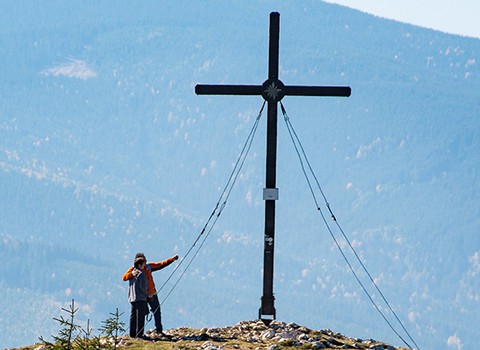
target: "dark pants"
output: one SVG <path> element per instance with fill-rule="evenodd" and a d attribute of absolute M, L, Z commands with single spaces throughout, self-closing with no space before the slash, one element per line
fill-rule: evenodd
<path fill-rule="evenodd" d="M 145 318 L 147 311 L 147 301 L 138 301 L 136 302 L 131 302 L 130 328 L 130 337 L 136 338 L 139 337 L 143 337 L 144 335 Z"/>
<path fill-rule="evenodd" d="M 163 332 L 163 328 L 161 320 L 161 311 L 158 297 L 156 294 L 150 299 L 149 303 L 150 307 L 154 315 L 155 323 L 155 327 L 157 332 Z"/>

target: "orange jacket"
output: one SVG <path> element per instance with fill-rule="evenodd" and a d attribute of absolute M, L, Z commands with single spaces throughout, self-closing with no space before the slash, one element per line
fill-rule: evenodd
<path fill-rule="evenodd" d="M 148 262 L 144 271 L 143 271 L 147 280 L 147 290 L 149 295 L 153 295 L 156 294 L 156 289 L 152 274 L 152 272 L 160 270 L 169 265 L 175 261 L 174 256 L 161 262 Z M 127 281 L 133 277 L 132 272 L 134 267 L 130 267 L 127 271 L 122 277 L 123 281 Z"/>

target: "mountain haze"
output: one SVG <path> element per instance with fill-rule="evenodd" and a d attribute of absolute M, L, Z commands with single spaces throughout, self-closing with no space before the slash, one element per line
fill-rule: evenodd
<path fill-rule="evenodd" d="M 153 262 L 178 254 L 182 258 L 197 238 L 215 206 L 263 102 L 262 97 L 196 96 L 193 87 L 198 83 L 261 84 L 268 76 L 268 24 L 270 11 L 280 11 L 280 80 L 289 85 L 351 85 L 351 98 L 286 97 L 282 100 L 336 217 L 389 302 L 422 350 L 474 348 L 479 339 L 474 325 L 480 324 L 480 180 L 480 41 L 395 22 L 319 1 L 247 2 L 146 1 L 141 3 L 48 1 L 42 5 L 8 0 L 0 4 L 0 211 L 0 256 L 4 261 L 1 285 L 0 346 L 5 347 L 27 345 L 57 332 L 53 318 L 74 298 L 81 318 L 98 327 L 117 306 L 128 320 L 127 286 L 120 278 L 140 250 Z M 278 319 L 318 329 L 328 328 L 353 337 L 372 338 L 403 346 L 366 297 L 339 253 L 315 206 L 282 117 L 279 112 L 277 176 L 280 198 L 277 203 L 274 289 Z M 227 204 L 192 265 L 162 306 L 165 327 L 218 327 L 257 317 L 262 288 L 266 111 L 264 112 L 249 154 Z M 160 288 L 174 268 L 175 264 L 153 275 Z M 376 302 L 400 331 L 375 289 L 367 287 Z M 159 294 L 162 301 L 186 263 Z M 355 261 L 344 240 L 337 236 L 349 259 Z M 368 287 L 368 277 L 354 263 L 354 267 Z"/>

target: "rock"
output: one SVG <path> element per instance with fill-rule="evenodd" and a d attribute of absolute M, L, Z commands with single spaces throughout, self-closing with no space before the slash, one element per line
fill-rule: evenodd
<path fill-rule="evenodd" d="M 275 335 L 275 331 L 273 329 L 270 329 L 266 330 L 261 334 L 260 339 L 264 340 L 268 339 L 272 339 Z"/>
<path fill-rule="evenodd" d="M 210 335 L 211 334 L 217 334 L 222 330 L 219 328 L 209 328 L 207 329 L 202 329 L 202 333 L 203 332 Z"/>
<path fill-rule="evenodd" d="M 384 350 L 384 345 L 382 344 L 373 344 L 375 345 L 371 345 L 369 348 L 369 349 L 374 350 Z"/>
<path fill-rule="evenodd" d="M 333 332 L 332 331 L 328 329 L 323 329 L 325 330 L 321 330 L 322 334 L 329 336 L 333 336 Z"/>
<path fill-rule="evenodd" d="M 289 323 L 288 322 L 287 327 L 294 329 L 297 329 L 301 327 L 297 324 L 292 322 L 293 323 Z"/>
<path fill-rule="evenodd" d="M 311 332 L 311 330 L 303 326 L 302 326 L 298 328 L 298 332 L 299 331 L 303 333 L 307 334 Z"/>
<path fill-rule="evenodd" d="M 256 331 L 264 331 L 268 329 L 268 327 L 260 320 L 259 320 L 253 324 L 253 329 Z"/>
<path fill-rule="evenodd" d="M 294 330 L 287 330 L 277 334 L 276 338 L 277 336 L 279 339 L 288 340 L 297 340 L 300 335 L 302 335 L 303 334 L 299 332 Z"/>
<path fill-rule="evenodd" d="M 282 348 L 278 345 L 274 344 L 267 348 L 269 350 L 282 350 Z"/>
<path fill-rule="evenodd" d="M 285 324 L 281 322 L 277 321 L 273 320 L 275 321 L 273 321 L 269 324 L 268 328 L 276 330 L 284 327 Z"/>
<path fill-rule="evenodd" d="M 339 347 L 345 344 L 332 337 L 329 337 L 327 340 L 329 344 L 331 344 L 335 346 Z"/>
<path fill-rule="evenodd" d="M 217 346 L 208 341 L 204 343 L 203 343 L 201 347 L 201 349 L 208 350 L 219 350 L 223 348 L 221 346 Z"/>
<path fill-rule="evenodd" d="M 308 341 L 309 338 L 307 334 L 303 333 L 301 333 L 297 336 L 297 340 L 302 341 L 306 341 L 304 342 Z"/>
<path fill-rule="evenodd" d="M 316 342 L 311 342 L 312 347 L 316 349 L 324 349 L 327 347 L 322 343 L 324 342 L 318 341 L 314 341 Z"/>

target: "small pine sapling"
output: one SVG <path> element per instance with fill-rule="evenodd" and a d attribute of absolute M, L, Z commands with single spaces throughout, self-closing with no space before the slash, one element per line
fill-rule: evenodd
<path fill-rule="evenodd" d="M 93 333 L 94 329 L 90 327 L 90 320 L 87 320 L 87 325 L 85 329 L 83 328 L 80 329 L 80 334 L 75 341 L 76 349 L 81 350 L 92 350 L 101 349 L 102 347 L 101 346 L 99 337 L 93 335 Z"/>
<path fill-rule="evenodd" d="M 120 321 L 120 317 L 124 314 L 119 312 L 117 307 L 115 313 L 110 313 L 111 317 L 110 317 L 104 321 L 102 321 L 103 325 L 99 330 L 103 334 L 107 337 L 107 343 L 111 338 L 111 349 L 116 350 L 118 345 L 120 341 L 119 338 L 119 334 L 125 332 L 125 323 L 122 321 Z"/>
<path fill-rule="evenodd" d="M 47 349 L 52 350 L 62 349 L 63 350 L 73 350 L 73 342 L 76 338 L 76 334 L 81 327 L 74 323 L 75 315 L 78 310 L 75 306 L 74 299 L 72 299 L 69 309 L 62 308 L 62 310 L 68 313 L 69 317 L 65 319 L 62 315 L 60 318 L 52 318 L 56 321 L 59 322 L 62 327 L 59 332 L 58 336 L 52 336 L 54 343 L 49 342 L 40 337 L 40 341 L 45 345 Z"/>

